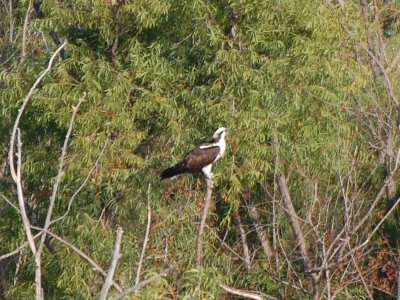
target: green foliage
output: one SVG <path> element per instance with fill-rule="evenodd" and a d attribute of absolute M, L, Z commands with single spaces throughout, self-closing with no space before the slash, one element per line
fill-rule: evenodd
<path fill-rule="evenodd" d="M 237 256 L 242 250 L 233 215 L 235 211 L 246 212 L 242 204 L 244 191 L 250 190 L 269 232 L 274 219 L 285 248 L 297 271 L 301 266 L 292 232 L 282 210 L 272 218 L 272 200 L 279 201 L 274 179 L 277 171 L 273 161 L 278 154 L 282 162 L 280 170 L 290 175 L 289 186 L 299 218 L 304 220 L 304 230 L 313 234 L 313 226 L 306 217 L 310 210 L 326 207 L 325 223 L 314 230 L 321 232 L 341 230 L 345 221 L 342 188 L 337 177 L 352 177 L 349 184 L 360 199 L 372 199 L 384 180 L 385 172 L 379 164 L 371 127 L 379 133 L 395 114 L 383 83 L 375 81 L 371 75 L 367 56 L 358 45 L 365 42 L 365 26 L 358 3 L 346 2 L 345 8 L 316 1 L 267 1 L 263 0 L 213 1 L 150 0 L 132 1 L 51 1 L 44 1 L 32 12 L 29 27 L 26 60 L 21 63 L 23 21 L 29 1 L 13 1 L 13 29 L 9 28 L 10 14 L 7 9 L 0 12 L 0 99 L 0 129 L 2 162 L 8 150 L 10 129 L 23 99 L 57 47 L 56 37 L 68 40 L 68 45 L 30 100 L 22 119 L 24 193 L 35 213 L 35 225 L 43 225 L 64 139 L 74 106 L 83 93 L 88 95 L 78 111 L 65 162 L 65 172 L 58 194 L 53 218 L 61 216 L 70 208 L 66 217 L 52 225 L 52 230 L 92 257 L 98 264 L 107 269 L 113 247 L 115 225 L 124 227 L 123 245 L 115 279 L 125 288 L 133 284 L 147 221 L 147 197 L 151 199 L 152 223 L 142 279 L 158 272 L 171 262 L 184 261 L 183 268 L 139 291 L 137 297 L 144 299 L 188 299 L 200 282 L 199 299 L 214 299 L 223 293 L 217 283 L 227 282 L 280 297 L 284 288 L 293 296 L 294 290 L 280 284 L 277 278 L 291 277 L 288 265 L 273 271 L 259 250 L 255 233 L 249 233 L 250 247 L 255 258 L 253 269 L 247 273 Z M 204 238 L 204 268 L 200 271 L 193 270 L 195 240 L 205 186 L 200 178 L 191 175 L 168 182 L 159 183 L 158 174 L 198 143 L 208 138 L 220 125 L 229 129 L 227 154 L 215 167 L 216 176 L 214 198 L 217 202 Z M 44 294 L 50 299 L 90 299 L 98 297 L 103 281 L 82 258 L 61 243 L 53 240 L 58 250 L 54 256 L 45 250 L 43 265 Z M 0 202 L 0 254 L 15 250 L 25 239 L 19 215 L 4 202 Z M 31 298 L 34 286 L 33 261 L 26 249 L 26 260 L 18 272 L 12 259 L 8 261 L 7 279 L 10 283 L 17 273 L 17 284 L 8 289 L 9 299 Z M 17 204 L 10 175 L 1 173 L 0 192 Z M 343 299 L 367 297 L 360 284 L 342 291 Z M 399 236 L 399 229 L 390 218 L 385 228 L 394 239 Z M 231 11 L 239 14 L 234 22 L 237 38 L 226 33 L 231 21 Z M 219 242 L 224 238 L 224 230 L 229 230 L 229 250 Z M 398 37 L 386 42 L 394 48 L 399 45 Z M 251 219 L 245 218 L 245 229 L 252 230 Z M 308 278 L 303 274 L 295 282 L 307 282 Z M 271 185 L 275 199 L 264 190 Z M 321 199 L 320 206 L 312 204 L 316 198 Z M 365 119 L 376 111 L 377 118 Z M 7 35 L 14 32 L 14 39 L 9 41 Z"/>

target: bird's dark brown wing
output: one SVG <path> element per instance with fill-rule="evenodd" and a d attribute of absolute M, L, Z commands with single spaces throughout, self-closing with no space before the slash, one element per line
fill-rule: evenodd
<path fill-rule="evenodd" d="M 219 153 L 220 151 L 219 146 L 216 146 L 208 148 L 202 149 L 201 150 L 199 146 L 187 154 L 184 158 L 181 163 L 183 167 L 193 171 L 201 171 L 202 168 L 207 165 L 213 162 Z"/>

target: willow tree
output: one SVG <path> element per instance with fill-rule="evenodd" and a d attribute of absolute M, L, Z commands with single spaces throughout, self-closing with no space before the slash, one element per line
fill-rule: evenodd
<path fill-rule="evenodd" d="M 393 216 L 381 212 L 387 201 L 396 207 L 397 131 L 388 126 L 396 117 L 396 53 L 398 46 L 395 18 L 391 17 L 392 35 L 385 38 L 380 20 L 386 20 L 396 12 L 396 4 L 377 4 L 374 11 L 366 10 L 363 2 L 322 1 L 190 1 L 158 0 L 132 1 L 2 1 L 1 22 L 2 67 L 0 77 L 2 170 L 1 194 L 15 204 L 18 199 L 5 156 L 10 146 L 10 132 L 23 99 L 57 47 L 67 40 L 68 44 L 33 95 L 21 119 L 23 189 L 32 225 L 39 229 L 44 226 L 52 190 L 58 171 L 58 161 L 74 107 L 82 95 L 87 94 L 77 113 L 64 162 L 64 174 L 57 195 L 50 232 L 62 237 L 106 269 L 113 247 L 113 231 L 118 224 L 124 228 L 120 260 L 113 279 L 123 288 L 129 287 L 135 280 L 147 224 L 148 201 L 152 210 L 149 237 L 140 278 L 144 279 L 177 261 L 182 263 L 181 269 L 137 292 L 141 298 L 175 298 L 193 295 L 213 299 L 224 293 L 241 293 L 244 289 L 290 299 L 372 296 L 379 291 L 394 295 L 395 282 L 390 275 L 394 267 L 386 260 L 384 276 L 376 263 L 384 253 L 395 259 L 392 249 L 398 229 L 392 222 L 385 227 L 391 235 L 390 241 L 376 231 L 382 228 L 379 221 Z M 193 271 L 195 238 L 205 187 L 202 176 L 183 176 L 165 183 L 159 182 L 158 173 L 221 126 L 229 129 L 228 152 L 215 168 L 214 207 L 205 233 L 202 270 Z M 43 256 L 42 277 L 45 298 L 97 298 L 102 288 L 104 277 L 93 272 L 91 266 L 63 243 L 53 238 Z M 11 299 L 32 298 L 34 284 L 33 259 L 25 247 L 19 254 L 0 262 L 3 294 Z M 10 253 L 26 240 L 19 213 L 5 202 L 1 202 L 1 254 Z M 374 270 L 375 282 L 365 280 L 369 270 Z M 390 194 L 380 193 L 387 186 Z M 112 287 L 110 294 L 119 293 Z"/>

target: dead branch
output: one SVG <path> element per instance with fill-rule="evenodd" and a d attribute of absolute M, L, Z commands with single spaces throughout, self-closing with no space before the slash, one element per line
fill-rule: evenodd
<path fill-rule="evenodd" d="M 35 269 L 35 281 L 37 289 L 37 294 L 41 288 L 41 257 L 43 249 L 46 239 L 46 233 L 50 225 L 51 217 L 54 206 L 59 185 L 60 185 L 64 172 L 63 173 L 64 162 L 67 151 L 68 142 L 71 135 L 77 112 L 80 106 L 86 97 L 86 92 L 80 98 L 77 104 L 73 109 L 73 111 L 67 133 L 64 142 L 60 159 L 58 171 L 54 185 L 46 217 L 45 223 L 43 229 L 43 233 L 41 237 L 39 245 L 35 254 L 35 260 L 36 264 Z M 43 295 L 40 297 L 43 298 Z"/>
<path fill-rule="evenodd" d="M 209 207 L 211 202 L 211 198 L 213 186 L 213 179 L 209 178 L 207 178 L 207 189 L 204 206 L 202 215 L 198 230 L 198 233 L 196 239 L 196 259 L 195 266 L 198 271 L 201 267 L 202 263 L 202 239 L 205 225 Z"/>
<path fill-rule="evenodd" d="M 62 49 L 68 44 L 66 40 L 63 44 L 58 47 L 51 57 L 48 64 L 47 68 L 44 70 L 42 72 L 31 87 L 28 93 L 25 97 L 21 106 L 18 111 L 18 112 L 13 128 L 10 140 L 10 148 L 9 155 L 10 169 L 12 173 L 15 173 L 14 161 L 13 156 L 14 156 L 15 140 L 17 129 L 19 126 L 20 120 L 25 109 L 28 103 L 34 92 L 39 84 L 43 79 L 50 71 L 53 65 L 55 59 Z"/>
<path fill-rule="evenodd" d="M 30 0 L 28 6 L 25 16 L 23 28 L 22 42 L 21 57 L 21 61 L 20 59 L 21 64 L 25 61 L 26 57 L 26 47 L 27 41 L 28 25 L 30 17 L 32 10 L 32 0 Z"/>
<path fill-rule="evenodd" d="M 299 247 L 300 253 L 303 261 L 305 272 L 312 268 L 312 264 L 310 259 L 308 253 L 306 245 L 306 241 L 301 228 L 296 211 L 295 211 L 292 200 L 290 195 L 286 177 L 283 172 L 279 170 L 280 168 L 280 161 L 279 156 L 280 155 L 276 154 L 275 163 L 278 169 L 277 175 L 278 177 L 278 184 L 282 197 L 283 202 L 285 209 L 286 214 L 292 229 L 296 242 Z M 313 299 L 315 300 L 319 299 L 319 295 L 318 284 L 315 274 L 311 274 L 311 281 L 313 292 Z"/>
<path fill-rule="evenodd" d="M 93 267 L 95 271 L 99 272 L 102 276 L 106 277 L 107 273 L 92 259 L 82 251 L 75 246 L 51 231 L 47 231 L 48 236 L 49 235 L 63 244 L 74 251 L 85 260 Z M 112 284 L 118 292 L 122 292 L 122 288 L 115 282 L 113 280 Z M 32 227 L 32 228 L 40 231 L 41 232 L 36 235 L 38 236 L 42 233 L 42 229 L 37 227 Z"/>
<path fill-rule="evenodd" d="M 369 50 L 365 45 L 361 44 L 359 44 L 361 48 L 365 50 L 368 54 L 370 56 L 371 60 L 373 60 L 378 67 L 382 74 L 385 80 L 386 86 L 388 90 L 390 96 L 393 101 L 396 105 L 397 108 L 399 106 L 399 102 L 397 98 L 394 93 L 393 87 L 390 80 L 389 76 L 385 68 L 384 67 L 377 58 L 374 53 Z"/>
<path fill-rule="evenodd" d="M 367 25 L 369 22 L 369 5 L 367 0 L 360 0 L 361 10 L 364 20 L 366 24 L 367 34 L 368 52 L 369 52 L 375 56 L 376 51 L 375 46 L 372 29 Z M 369 61 L 374 77 L 378 74 L 378 70 L 377 61 L 373 59 L 370 56 Z"/>
<path fill-rule="evenodd" d="M 54 223 L 59 221 L 65 218 L 69 213 L 71 209 L 74 200 L 86 184 L 90 178 L 90 177 L 99 164 L 101 158 L 105 152 L 106 148 L 108 144 L 108 140 L 106 140 L 106 141 L 100 152 L 100 153 L 92 167 L 88 174 L 82 183 L 79 187 L 74 193 L 71 197 L 68 203 L 68 206 L 66 212 L 61 216 L 55 219 L 54 219 L 50 222 L 50 226 Z"/>
<path fill-rule="evenodd" d="M 20 213 L 20 211 L 18 207 L 14 204 L 13 204 L 11 200 L 10 200 L 2 193 L 0 193 L 0 197 L 3 198 L 4 201 Z"/>
<path fill-rule="evenodd" d="M 234 295 L 242 297 L 246 299 L 262 300 L 266 299 L 271 300 L 278 300 L 278 299 L 272 296 L 257 292 L 245 290 L 242 290 L 226 286 L 227 285 L 219 284 L 220 287 L 226 291 Z"/>
<path fill-rule="evenodd" d="M 105 300 L 107 296 L 108 291 L 112 284 L 112 279 L 114 275 L 118 260 L 120 256 L 120 247 L 123 231 L 122 227 L 118 227 L 116 233 L 116 237 L 112 259 L 106 278 L 99 297 L 99 300 Z"/>
<path fill-rule="evenodd" d="M 12 0 L 9 0 L 9 19 L 9 43 L 12 44 L 13 42 L 14 23 L 13 10 L 13 4 Z"/>
<path fill-rule="evenodd" d="M 275 262 L 275 253 L 271 245 L 270 244 L 267 234 L 264 229 L 264 227 L 261 221 L 260 216 L 254 204 L 250 194 L 247 197 L 247 202 L 245 198 L 245 200 L 247 207 L 248 212 L 251 219 L 253 223 L 259 240 L 261 244 L 263 250 L 269 262 L 270 266 L 273 266 Z"/>
<path fill-rule="evenodd" d="M 20 129 L 17 127 L 15 127 L 15 132 L 13 132 L 11 144 L 9 153 L 10 167 L 11 174 L 17 188 L 18 202 L 19 206 L 19 210 L 20 210 L 24 228 L 27 238 L 27 240 L 33 254 L 34 256 L 36 253 L 36 246 L 33 239 L 28 216 L 25 207 L 24 193 L 23 193 L 21 173 L 22 163 L 22 145 L 20 133 Z M 14 160 L 14 145 L 15 135 L 17 135 L 17 141 L 18 139 L 17 148 L 17 170 L 15 170 L 14 163 L 13 158 Z"/>
<path fill-rule="evenodd" d="M 147 219 L 147 225 L 144 239 L 141 253 L 139 261 L 138 266 L 135 283 L 137 285 L 140 281 L 140 277 L 142 265 L 147 245 L 147 243 L 149 239 L 149 235 L 151 223 L 151 214 L 150 195 L 151 186 L 150 182 L 148 186 L 147 203 L 147 212 L 148 210 Z"/>
<path fill-rule="evenodd" d="M 13 256 L 17 254 L 24 248 L 30 244 L 26 241 L 19 246 L 19 247 L 12 251 L 8 253 L 1 256 L 0 257 L 0 261 L 1 261 L 9 257 Z M 38 238 L 42 233 L 40 232 L 33 236 L 33 238 L 34 240 Z"/>
<path fill-rule="evenodd" d="M 235 214 L 236 222 L 237 220 L 238 229 L 241 239 L 241 241 L 243 252 L 244 261 L 245 267 L 247 271 L 250 271 L 251 267 L 251 264 L 249 250 L 247 242 L 246 233 L 243 226 L 240 215 L 239 211 L 238 210 Z"/>
<path fill-rule="evenodd" d="M 139 290 L 144 287 L 156 280 L 169 273 L 169 272 L 177 267 L 179 263 L 170 266 L 166 269 L 157 274 L 154 275 L 147 279 L 136 284 L 130 288 L 127 289 L 118 295 L 110 299 L 111 300 L 118 300 L 134 292 Z"/>

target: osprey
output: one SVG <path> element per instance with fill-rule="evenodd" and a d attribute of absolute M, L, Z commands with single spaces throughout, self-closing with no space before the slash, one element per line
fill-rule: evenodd
<path fill-rule="evenodd" d="M 198 172 L 202 171 L 208 179 L 213 179 L 213 174 L 211 170 L 213 165 L 216 161 L 222 157 L 225 151 L 226 147 L 225 137 L 227 132 L 226 128 L 222 127 L 216 130 L 212 138 L 209 142 L 204 143 L 192 150 L 184 156 L 183 160 L 178 163 L 174 166 L 164 170 L 160 173 L 161 180 L 173 177 L 183 173 L 191 173 Z"/>

